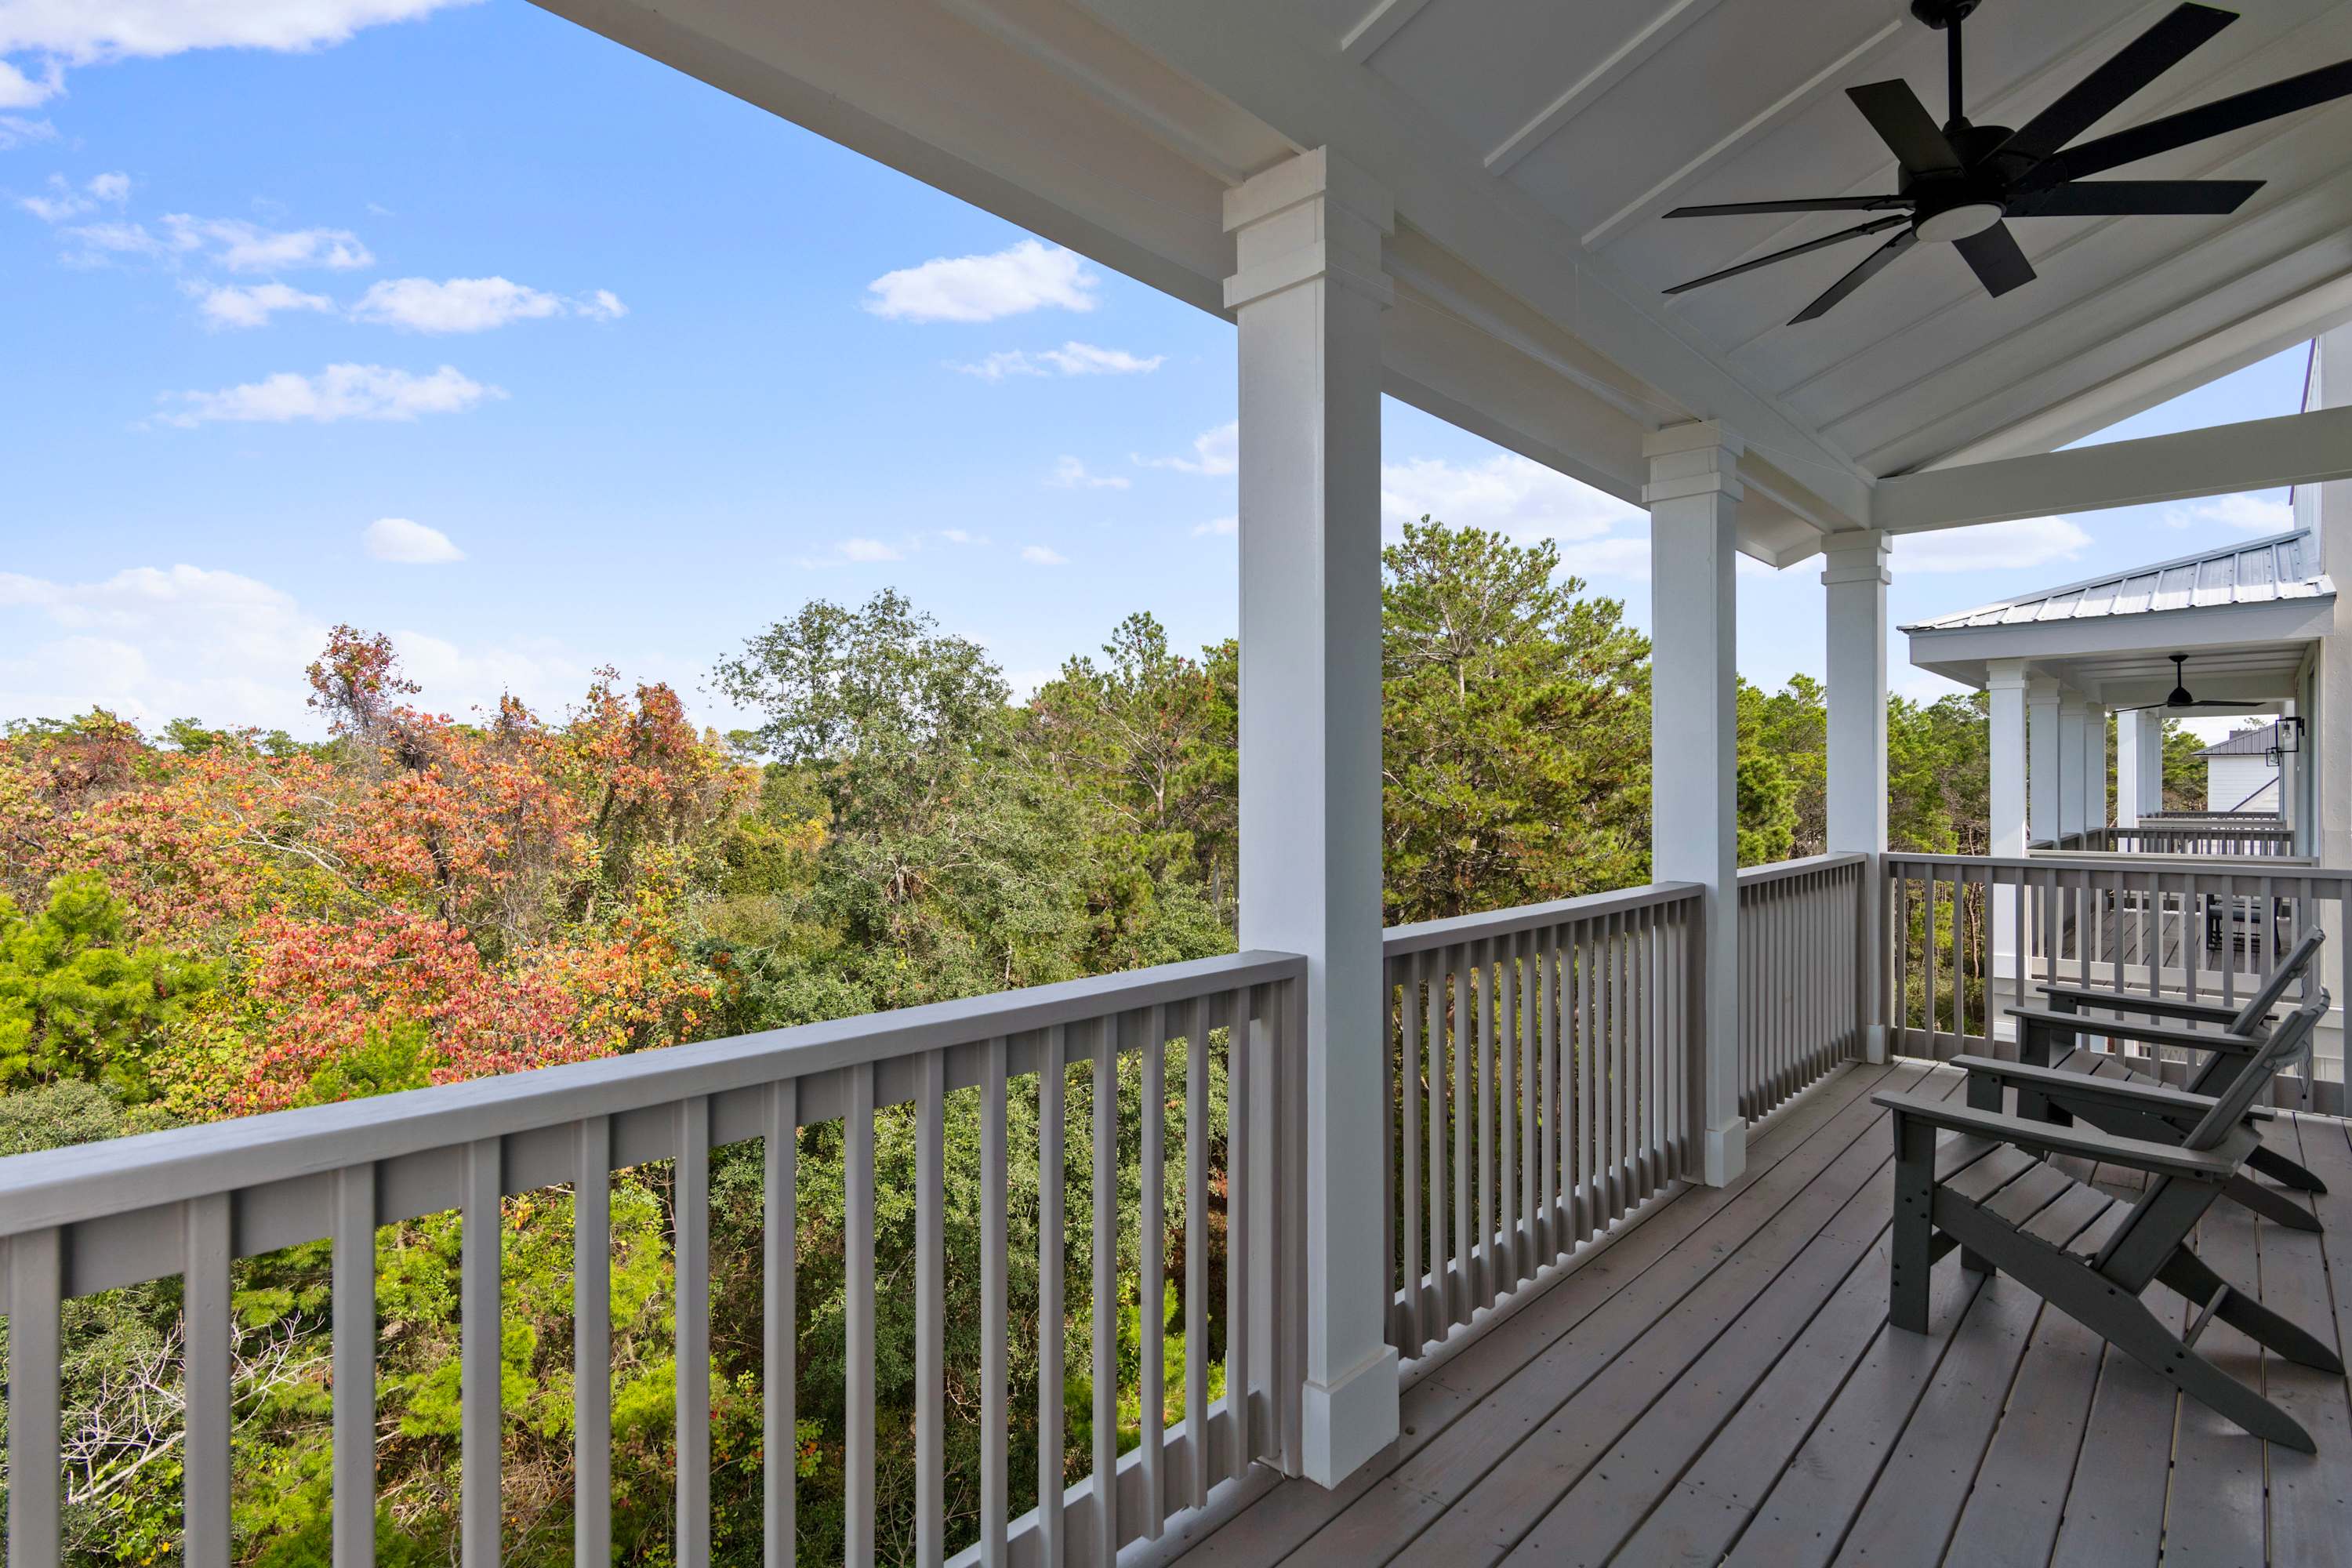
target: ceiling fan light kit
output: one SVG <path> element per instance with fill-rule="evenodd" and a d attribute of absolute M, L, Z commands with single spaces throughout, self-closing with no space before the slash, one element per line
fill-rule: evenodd
<path fill-rule="evenodd" d="M 1961 27 L 1980 0 L 1910 0 L 1914 16 L 1947 35 L 1948 119 L 1939 127 L 1907 82 L 1898 79 L 1851 87 L 1847 94 L 1897 160 L 1897 190 L 1890 195 L 1770 200 L 1676 207 L 1665 218 L 1817 212 L 1895 213 L 1670 287 L 1672 296 L 1853 238 L 1895 231 L 1794 318 L 1791 325 L 1824 315 L 1920 241 L 1952 244 L 1990 297 L 1998 298 L 2036 276 L 2006 222 L 2010 218 L 2228 215 L 2263 186 L 2255 180 L 2089 180 L 2087 176 L 2352 93 L 2352 61 L 2339 62 L 2084 142 L 2076 138 L 2235 20 L 2238 14 L 2200 4 L 2181 4 L 2019 128 L 1973 124 L 1965 115 Z"/>

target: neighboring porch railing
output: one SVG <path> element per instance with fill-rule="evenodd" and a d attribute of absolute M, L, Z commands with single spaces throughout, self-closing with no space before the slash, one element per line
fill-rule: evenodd
<path fill-rule="evenodd" d="M 2037 850 L 2063 854 L 2113 852 L 2168 857 L 2261 858 L 2294 858 L 2294 830 L 2274 818 L 2233 821 L 2226 816 L 2173 818 L 2131 826 L 2105 826 L 2063 836 L 2051 845 L 2036 844 Z"/>
<path fill-rule="evenodd" d="M 184 1564 L 217 1568 L 231 1561 L 232 1260 L 321 1238 L 331 1243 L 333 1557 L 340 1568 L 374 1563 L 378 1226 L 448 1210 L 461 1215 L 461 1529 L 464 1562 L 488 1568 L 501 1559 L 501 1203 L 507 1195 L 568 1186 L 575 1201 L 575 1558 L 610 1562 L 608 1191 L 615 1169 L 673 1161 L 677 1384 L 675 1562 L 708 1564 L 711 1549 L 709 1181 L 714 1148 L 751 1141 L 763 1146 L 763 1321 L 739 1326 L 763 1343 L 765 1560 L 795 1558 L 797 1133 L 831 1122 L 844 1147 L 845 1559 L 870 1563 L 877 1552 L 876 1357 L 911 1358 L 917 1394 L 910 1486 L 912 1560 L 939 1563 L 953 1527 L 982 1561 L 1104 1562 L 1266 1454 L 1296 1469 L 1303 1316 L 1292 1309 L 1302 1263 L 1299 1058 L 1305 960 L 1248 953 L 28 1155 L 0 1163 L 0 1300 L 9 1328 L 7 1521 L 11 1565 L 52 1564 L 60 1558 L 60 1307 L 66 1300 L 166 1276 L 185 1280 Z M 977 1507 L 950 1526 L 943 1489 L 945 1110 L 978 1123 L 977 1282 L 956 1281 L 958 1310 L 977 1308 L 982 1348 L 974 1391 L 982 1458 Z M 1007 1388 L 1007 1338 L 1064 1321 L 1066 1294 L 1083 1299 L 1092 1320 L 1092 1450 L 1082 1466 L 1066 1451 L 1064 1336 L 1048 1331 L 1037 1343 L 1036 1452 L 1007 1452 L 1016 1391 Z M 1182 1420 L 1168 1425 L 1160 1311 L 1140 1312 L 1139 1372 L 1121 1379 L 1119 1254 L 1126 1239 L 1139 1255 L 1142 1300 L 1158 1303 L 1167 1276 L 1170 1151 L 1182 1155 Z M 1092 1280 L 1066 1280 L 1063 1160 L 1073 1063 L 1084 1107 L 1107 1085 L 1116 1116 L 1092 1114 Z M 914 1215 L 914 1273 L 887 1286 L 913 1299 L 911 1342 L 877 1347 L 877 1203 Z M 1013 1201 L 1038 1217 L 1036 1321 L 1008 1322 L 1007 1216 Z M 1036 1104 L 1038 1191 L 1007 1194 L 1007 1092 Z M 912 1180 L 877 1184 L 877 1119 L 912 1119 Z M 1013 1465 L 1034 1466 L 1040 1507 L 1007 1519 Z M 1118 1454 L 1120 1394 L 1134 1394 L 1142 1412 L 1138 1447 Z M 1226 1232 L 1223 1300 L 1211 1299 L 1212 1210 Z M 1230 1149 L 1211 1146 L 1213 1086 L 1224 1099 Z M 1222 1339 L 1225 1397 L 1210 1398 L 1210 1347 Z M 1139 1086 L 1117 1094 L 1122 1062 Z"/>
<path fill-rule="evenodd" d="M 2006 1055 L 2014 1050 L 2000 1011 L 2051 980 L 2119 990 L 2156 988 L 2177 995 L 2232 1005 L 2244 998 L 2305 928 L 2320 921 L 2333 933 L 2317 978 L 2340 999 L 2352 995 L 2352 943 L 2342 940 L 2352 873 L 2258 859 L 2120 860 L 2092 857 L 1979 858 L 1894 852 L 1883 857 L 1886 927 L 1882 959 L 1894 1051 L 1940 1059 L 1972 1051 Z M 2315 1073 L 2307 1065 L 2303 1084 L 2282 1091 L 2321 1111 L 2342 1114 L 2345 1089 L 2332 1069 Z M 2135 1056 L 2132 1064 L 2179 1078 L 2185 1063 Z"/>
<path fill-rule="evenodd" d="M 1862 1026 L 1859 984 L 1864 952 L 1862 898 L 1871 857 L 1851 853 L 1815 857 L 1742 869 L 1739 873 L 1740 1110 L 1750 1121 L 1761 1117 L 1858 1050 Z"/>
<path fill-rule="evenodd" d="M 1669 883 L 1503 911 L 1392 928 L 1385 942 L 1391 1018 L 1386 1227 L 1394 1289 L 1391 1340 L 1406 1359 L 1418 1356 L 1675 1181 L 1689 1163 L 1696 1100 L 1693 968 L 1704 910 L 1696 884 Z"/>

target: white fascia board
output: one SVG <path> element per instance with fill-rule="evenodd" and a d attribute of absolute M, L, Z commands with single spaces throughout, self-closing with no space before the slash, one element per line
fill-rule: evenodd
<path fill-rule="evenodd" d="M 2335 597 L 2332 594 L 2288 600 L 1985 626 L 1916 630 L 1907 634 L 1909 662 L 1941 673 L 1954 661 L 1971 663 L 2000 658 L 2065 658 L 2132 652 L 2189 652 L 2202 647 L 2266 642 L 2295 642 L 2326 635 L 2333 624 Z"/>
<path fill-rule="evenodd" d="M 1781 405 L 1733 372 L 1716 351 L 1637 302 L 1636 292 L 1583 248 L 1577 236 L 1530 197 L 1485 170 L 1483 156 L 1377 75 L 1300 34 L 1286 8 L 1255 0 L 1078 0 L 1088 10 L 1174 68 L 1252 112 L 1297 145 L 1338 147 L 1392 194 L 1401 227 L 1408 225 L 1670 402 L 1649 412 L 1655 426 L 1697 420 L 1717 421 L 1738 432 L 1751 449 L 1769 448 L 1846 524 L 1862 526 L 1869 514 L 1870 478 Z"/>
<path fill-rule="evenodd" d="M 2352 405 L 1883 479 L 1874 493 L 1874 526 L 1888 531 L 1905 533 L 2213 495 L 2352 477 Z"/>

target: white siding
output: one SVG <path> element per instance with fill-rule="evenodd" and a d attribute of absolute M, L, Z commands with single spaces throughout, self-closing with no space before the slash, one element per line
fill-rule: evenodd
<path fill-rule="evenodd" d="M 2278 811 L 2279 807 L 2278 770 L 2269 766 L 2261 753 L 2207 758 L 2207 810 Z M 2249 799 L 2258 789 L 2263 792 Z"/>

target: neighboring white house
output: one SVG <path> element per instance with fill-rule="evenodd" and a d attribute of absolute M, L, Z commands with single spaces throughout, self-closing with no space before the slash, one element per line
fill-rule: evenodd
<path fill-rule="evenodd" d="M 2281 809 L 2280 768 L 2276 752 L 2280 725 L 2273 723 L 2246 728 L 2197 754 L 2206 764 L 2206 806 L 2207 810 L 2276 813 Z"/>

